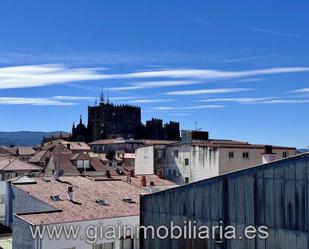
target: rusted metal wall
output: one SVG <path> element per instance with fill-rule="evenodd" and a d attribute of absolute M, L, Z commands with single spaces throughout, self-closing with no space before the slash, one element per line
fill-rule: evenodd
<path fill-rule="evenodd" d="M 157 227 L 163 225 L 169 227 L 172 220 L 175 225 L 183 226 L 184 221 L 196 221 L 197 226 L 205 225 L 209 227 L 217 225 L 222 221 L 223 226 L 232 225 L 237 228 L 238 234 L 242 234 L 246 225 L 262 226 L 268 226 L 269 239 L 263 240 L 258 238 L 251 240 L 245 239 L 223 240 L 221 244 L 212 239 L 205 240 L 193 239 L 149 239 L 141 239 L 141 249 L 201 249 L 205 248 L 244 249 L 308 249 L 308 220 L 309 210 L 308 205 L 309 169 L 309 154 L 304 154 L 268 164 L 205 180 L 149 195 L 143 196 L 141 202 L 141 225 Z"/>

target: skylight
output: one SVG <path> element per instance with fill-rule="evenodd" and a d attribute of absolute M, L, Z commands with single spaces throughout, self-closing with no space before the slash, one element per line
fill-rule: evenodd
<path fill-rule="evenodd" d="M 101 199 L 97 199 L 96 202 L 97 203 L 102 206 L 108 206 L 110 204 L 107 200 Z"/>
<path fill-rule="evenodd" d="M 62 201 L 63 200 L 61 196 L 59 195 L 52 195 L 50 198 L 54 201 Z"/>
<path fill-rule="evenodd" d="M 131 204 L 136 203 L 136 201 L 135 201 L 130 198 L 126 198 L 122 200 L 125 202 Z"/>

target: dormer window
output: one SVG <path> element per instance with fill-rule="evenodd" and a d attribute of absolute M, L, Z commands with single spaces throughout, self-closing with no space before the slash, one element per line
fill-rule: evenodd
<path fill-rule="evenodd" d="M 109 206 L 110 203 L 106 200 L 104 199 L 98 199 L 97 198 L 96 203 L 102 206 Z"/>
<path fill-rule="evenodd" d="M 49 197 L 54 201 L 63 201 L 63 198 L 59 195 L 53 195 Z"/>
<path fill-rule="evenodd" d="M 136 201 L 135 201 L 130 198 L 126 198 L 122 200 L 125 202 L 131 204 L 136 203 Z"/>

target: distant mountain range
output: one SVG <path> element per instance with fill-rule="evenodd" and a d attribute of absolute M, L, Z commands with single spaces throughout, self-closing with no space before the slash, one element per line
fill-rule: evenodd
<path fill-rule="evenodd" d="M 45 132 L 25 131 L 18 131 L 14 132 L 0 132 L 0 146 L 9 146 L 13 145 L 28 146 L 34 146 L 40 144 L 41 144 L 42 140 L 44 136 L 46 137 L 51 136 L 52 132 L 54 134 L 60 134 L 61 132 L 62 131 Z M 66 134 L 66 131 L 61 133 Z"/>

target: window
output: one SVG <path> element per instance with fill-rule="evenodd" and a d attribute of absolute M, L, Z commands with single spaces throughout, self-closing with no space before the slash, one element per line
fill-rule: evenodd
<path fill-rule="evenodd" d="M 5 180 L 8 180 L 15 177 L 16 175 L 16 173 L 12 172 L 10 173 L 5 173 Z"/>
<path fill-rule="evenodd" d="M 249 157 L 249 152 L 243 152 L 243 157 L 244 159 L 248 159 Z"/>
<path fill-rule="evenodd" d="M 89 160 L 85 160 L 84 163 L 84 168 L 89 168 L 90 167 L 89 164 Z"/>
<path fill-rule="evenodd" d="M 123 200 L 123 201 L 130 204 L 135 203 L 137 202 L 135 201 L 130 198 L 126 198 L 124 199 Z"/>
<path fill-rule="evenodd" d="M 173 153 L 174 158 L 178 158 L 178 150 L 174 150 Z"/>
<path fill-rule="evenodd" d="M 102 206 L 108 206 L 109 204 L 110 203 L 106 200 L 102 199 L 98 199 L 97 198 L 96 203 Z"/>
<path fill-rule="evenodd" d="M 114 244 L 112 241 L 111 243 L 107 243 L 95 244 L 93 245 L 93 249 L 112 249 L 114 248 Z"/>
<path fill-rule="evenodd" d="M 63 200 L 61 196 L 59 195 L 53 195 L 49 197 L 54 201 L 62 201 Z"/>
<path fill-rule="evenodd" d="M 228 157 L 231 158 L 229 159 L 234 158 L 234 152 L 232 151 L 230 151 Z"/>
<path fill-rule="evenodd" d="M 282 154 L 283 159 L 284 158 L 288 157 L 288 152 L 284 151 Z"/>
<path fill-rule="evenodd" d="M 3 194 L 1 195 L 0 196 L 0 204 L 5 204 L 6 200 L 6 196 L 7 195 Z"/>
<path fill-rule="evenodd" d="M 185 158 L 185 165 L 188 166 L 189 164 L 189 158 Z"/>
<path fill-rule="evenodd" d="M 188 184 L 189 182 L 189 177 L 185 177 L 185 183 Z"/>
<path fill-rule="evenodd" d="M 79 168 L 83 168 L 83 161 L 82 160 L 78 160 L 77 163 L 77 167 Z"/>
<path fill-rule="evenodd" d="M 168 171 L 168 176 L 172 176 L 172 170 L 170 168 Z"/>
<path fill-rule="evenodd" d="M 129 238 L 124 238 L 126 239 L 121 239 L 120 244 L 120 249 L 133 249 L 133 244 L 134 246 L 133 241 L 133 239 Z"/>
<path fill-rule="evenodd" d="M 177 171 L 175 170 L 173 170 L 173 176 L 176 177 L 177 175 Z"/>

